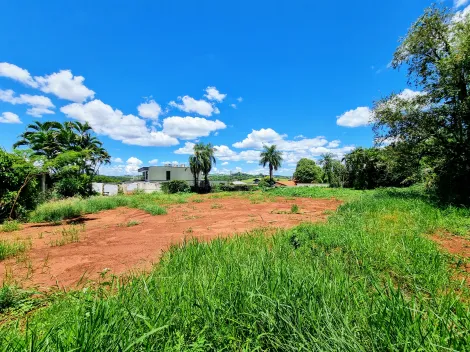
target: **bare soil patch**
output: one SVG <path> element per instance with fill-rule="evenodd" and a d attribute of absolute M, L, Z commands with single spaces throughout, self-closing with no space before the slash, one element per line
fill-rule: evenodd
<path fill-rule="evenodd" d="M 202 197 L 202 202 L 192 202 L 167 206 L 168 215 L 152 216 L 138 209 L 120 208 L 89 215 L 55 226 L 48 224 L 26 224 L 21 231 L 0 235 L 1 239 L 24 239 L 32 242 L 32 249 L 17 257 L 0 262 L 0 281 L 14 283 L 24 287 L 35 287 L 42 291 L 51 287 L 68 288 L 84 286 L 100 278 L 100 274 L 106 271 L 118 275 L 131 271 L 148 270 L 171 245 L 181 243 L 184 239 L 195 238 L 206 241 L 218 237 L 225 237 L 259 228 L 288 228 L 303 222 L 315 222 L 325 220 L 327 210 L 335 210 L 341 202 L 334 199 L 330 200 L 302 198 L 291 199 L 279 198 L 256 204 L 248 199 L 239 197 L 213 199 L 209 197 Z M 292 204 L 299 205 L 299 213 L 290 214 Z"/>
<path fill-rule="evenodd" d="M 460 236 L 456 236 L 445 232 L 439 232 L 431 236 L 431 239 L 435 242 L 445 251 L 455 256 L 462 258 L 462 261 L 459 260 L 458 265 L 458 269 L 465 274 L 465 276 L 459 275 L 458 277 L 464 279 L 470 286 L 470 282 L 468 274 L 470 274 L 470 241 L 467 239 Z"/>

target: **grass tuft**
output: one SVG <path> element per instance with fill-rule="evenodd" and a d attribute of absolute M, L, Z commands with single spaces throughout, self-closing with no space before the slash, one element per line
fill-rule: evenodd
<path fill-rule="evenodd" d="M 11 232 L 21 230 L 21 226 L 19 222 L 15 220 L 11 221 L 5 221 L 0 227 L 0 232 Z"/>

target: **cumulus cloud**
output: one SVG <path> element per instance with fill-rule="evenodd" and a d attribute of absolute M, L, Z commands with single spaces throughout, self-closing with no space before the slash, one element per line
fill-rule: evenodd
<path fill-rule="evenodd" d="M 339 140 L 334 140 L 330 142 L 329 142 L 327 146 L 329 148 L 336 148 L 340 145 L 341 141 Z"/>
<path fill-rule="evenodd" d="M 457 8 L 461 7 L 467 4 L 470 0 L 454 0 L 454 6 Z"/>
<path fill-rule="evenodd" d="M 171 146 L 179 143 L 177 139 L 166 134 L 160 131 L 156 131 L 148 128 L 144 120 L 132 114 L 126 115 L 119 110 L 115 109 L 99 100 L 94 100 L 84 104 L 73 103 L 65 106 L 60 109 L 67 117 L 76 119 L 82 122 L 88 122 L 92 127 L 96 133 L 106 135 L 115 140 L 119 140 L 126 144 L 145 146 Z"/>
<path fill-rule="evenodd" d="M 193 154 L 194 150 L 195 143 L 190 142 L 186 142 L 184 146 L 178 149 L 173 153 L 178 154 L 182 154 L 189 155 Z"/>
<path fill-rule="evenodd" d="M 467 19 L 470 14 L 470 5 L 468 6 L 462 10 L 455 13 L 454 18 L 453 16 L 452 21 L 456 23 L 458 22 L 462 22 L 466 19 Z"/>
<path fill-rule="evenodd" d="M 125 170 L 127 174 L 137 174 L 139 169 L 143 163 L 141 160 L 135 157 L 130 157 L 126 162 Z"/>
<path fill-rule="evenodd" d="M 355 109 L 348 111 L 341 115 L 337 117 L 337 125 L 345 127 L 354 127 L 365 126 L 371 123 L 373 116 L 372 110 L 368 107 L 359 107 Z"/>
<path fill-rule="evenodd" d="M 150 119 L 154 120 L 158 120 L 159 116 L 162 112 L 161 106 L 153 100 L 148 101 L 148 102 L 140 104 L 137 109 L 138 109 L 139 116 Z"/>
<path fill-rule="evenodd" d="M 233 146 L 236 148 L 249 149 L 247 148 L 262 149 L 264 145 L 270 145 L 275 144 L 280 151 L 305 150 L 309 148 L 327 145 L 328 141 L 324 137 L 320 136 L 313 138 L 306 138 L 302 136 L 296 136 L 301 137 L 294 140 L 287 140 L 287 135 L 279 133 L 270 128 L 265 129 L 263 128 L 259 130 L 252 130 L 243 141 L 234 143 Z"/>
<path fill-rule="evenodd" d="M 264 144 L 277 142 L 283 140 L 284 136 L 279 134 L 271 128 L 263 128 L 259 130 L 253 130 L 243 141 L 234 143 L 233 146 L 237 148 L 262 148 Z"/>
<path fill-rule="evenodd" d="M 111 161 L 115 163 L 123 163 L 123 160 L 121 158 L 117 157 L 118 158 L 112 158 Z"/>
<path fill-rule="evenodd" d="M 172 107 L 178 108 L 178 109 L 188 113 L 196 113 L 203 116 L 211 116 L 213 113 L 218 114 L 219 110 L 212 104 L 204 100 L 197 100 L 191 97 L 186 95 L 177 99 L 182 102 L 179 104 L 174 101 L 172 101 L 168 104 Z"/>
<path fill-rule="evenodd" d="M 25 112 L 29 115 L 36 117 L 40 117 L 45 114 L 54 114 L 54 111 L 49 109 L 55 107 L 49 98 L 45 96 L 24 94 L 16 95 L 13 90 L 0 90 L 0 101 L 6 102 L 14 105 L 19 104 L 29 105 L 31 107 Z"/>
<path fill-rule="evenodd" d="M 17 66 L 3 61 L 0 65 L 0 76 L 6 77 L 17 81 L 34 88 L 38 88 L 38 83 L 34 81 L 34 80 L 28 71 Z"/>
<path fill-rule="evenodd" d="M 157 165 L 158 163 L 158 159 L 153 159 L 149 161 L 149 165 Z"/>
<path fill-rule="evenodd" d="M 218 91 L 216 87 L 212 86 L 210 86 L 205 89 L 206 93 L 204 96 L 209 100 L 214 101 L 221 102 L 226 98 L 227 94 L 223 94 Z"/>
<path fill-rule="evenodd" d="M 235 109 L 237 109 L 237 105 L 235 104 L 230 104 L 231 107 Z"/>
<path fill-rule="evenodd" d="M 0 116 L 0 123 L 11 124 L 20 124 L 22 123 L 17 114 L 10 112 L 3 112 Z"/>
<path fill-rule="evenodd" d="M 163 120 L 163 132 L 172 137 L 188 140 L 197 139 L 195 138 L 209 136 L 210 133 L 221 129 L 225 129 L 226 125 L 222 122 L 218 120 L 213 121 L 197 117 L 186 117 L 172 116 Z"/>
<path fill-rule="evenodd" d="M 237 98 L 237 101 L 241 103 L 242 101 L 243 103 L 243 99 L 244 98 L 241 97 Z"/>
<path fill-rule="evenodd" d="M 226 161 L 222 163 L 222 166 L 225 166 L 229 164 L 230 163 Z"/>
<path fill-rule="evenodd" d="M 83 76 L 74 76 L 70 70 L 62 70 L 58 72 L 48 75 L 35 77 L 35 80 L 38 84 L 40 90 L 46 93 L 50 93 L 62 99 L 73 101 L 79 103 L 94 97 L 95 92 L 87 88 L 83 83 L 85 79 Z"/>

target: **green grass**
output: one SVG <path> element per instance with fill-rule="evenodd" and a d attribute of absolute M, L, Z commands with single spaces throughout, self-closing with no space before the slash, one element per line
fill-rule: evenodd
<path fill-rule="evenodd" d="M 470 209 L 437 208 L 409 190 L 383 190 L 345 195 L 352 200 L 330 217 L 327 223 L 304 224 L 290 230 L 280 230 L 272 236 L 262 230 L 228 239 L 218 239 L 208 243 L 188 242 L 170 249 L 150 274 L 137 276 L 123 285 L 114 280 L 112 290 L 86 290 L 70 293 L 46 308 L 29 315 L 27 324 L 14 321 L 0 327 L 1 348 L 5 351 L 62 351 L 66 350 L 147 351 L 161 350 L 296 351 L 320 351 L 467 350 L 470 345 L 470 317 L 468 288 L 452 278 L 455 272 L 449 265 L 449 256 L 441 252 L 426 235 L 441 230 L 467 236 L 470 230 Z M 319 195 L 317 189 L 309 189 L 312 197 Z"/>
<path fill-rule="evenodd" d="M 131 220 L 127 222 L 126 226 L 129 227 L 136 226 L 140 224 L 141 222 L 142 221 L 135 220 Z"/>
<path fill-rule="evenodd" d="M 291 207 L 291 212 L 292 214 L 296 214 L 299 213 L 299 206 L 297 204 L 293 204 Z"/>
<path fill-rule="evenodd" d="M 30 214 L 29 219 L 32 222 L 56 222 L 65 219 L 75 218 L 85 214 L 96 213 L 103 210 L 113 209 L 124 206 L 143 210 L 153 215 L 161 215 L 166 214 L 166 210 L 163 206 L 167 205 L 187 202 L 188 195 L 184 194 L 172 195 L 168 195 L 156 193 L 152 194 L 121 195 L 115 196 L 97 196 L 84 199 L 78 198 L 73 198 L 45 203 L 40 205 Z"/>
<path fill-rule="evenodd" d="M 342 188 L 311 187 L 288 187 L 282 188 L 274 188 L 264 192 L 272 196 L 293 197 L 320 198 L 335 198 L 340 200 L 349 201 L 356 199 L 361 196 L 370 192 L 371 191 L 359 191 L 350 189 Z"/>
<path fill-rule="evenodd" d="M 0 232 L 11 232 L 21 230 L 21 226 L 19 222 L 15 220 L 11 221 L 5 221 L 0 227 Z"/>
<path fill-rule="evenodd" d="M 21 253 L 22 253 L 31 248 L 31 241 L 21 240 L 1 240 L 0 243 L 0 260 L 3 260 L 8 258 L 13 257 Z"/>
<path fill-rule="evenodd" d="M 60 231 L 55 232 L 57 233 L 53 233 L 53 235 L 57 235 L 59 238 L 56 239 L 51 241 L 50 244 L 51 247 L 62 246 L 71 243 L 79 242 L 80 238 L 80 232 L 84 230 L 84 226 L 80 229 L 75 226 L 70 226 L 72 227 L 64 228 Z"/>

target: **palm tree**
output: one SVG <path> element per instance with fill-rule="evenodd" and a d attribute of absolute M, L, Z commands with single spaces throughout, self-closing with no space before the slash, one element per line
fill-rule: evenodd
<path fill-rule="evenodd" d="M 199 188 L 199 175 L 201 171 L 200 164 L 200 163 L 196 155 L 191 155 L 189 158 L 189 160 L 190 170 L 193 175 L 194 181 L 194 186 L 197 191 Z"/>
<path fill-rule="evenodd" d="M 260 154 L 260 163 L 264 168 L 268 163 L 269 167 L 270 183 L 273 184 L 273 170 L 278 170 L 282 166 L 281 164 L 283 160 L 282 156 L 282 152 L 278 151 L 276 145 L 269 146 L 265 145 L 263 146 L 264 150 Z"/>
<path fill-rule="evenodd" d="M 198 165 L 200 165 L 200 171 L 203 173 L 205 186 L 204 187 L 206 191 L 210 189 L 210 184 L 208 178 L 210 172 L 213 164 L 216 165 L 216 160 L 214 155 L 216 150 L 210 143 L 207 144 L 199 143 L 194 146 L 195 155 L 194 156 L 197 161 Z"/>

